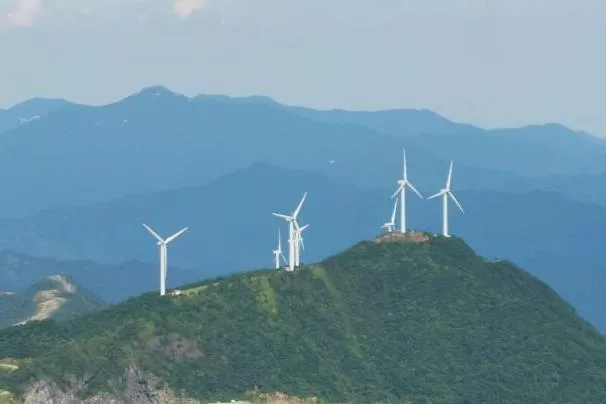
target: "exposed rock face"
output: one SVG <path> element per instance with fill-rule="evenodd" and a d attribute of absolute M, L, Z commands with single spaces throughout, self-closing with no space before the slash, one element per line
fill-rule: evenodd
<path fill-rule="evenodd" d="M 125 374 L 125 388 L 123 392 L 103 393 L 84 399 L 78 398 L 78 393 L 85 388 L 86 382 L 79 380 L 73 380 L 69 389 L 63 390 L 53 382 L 43 381 L 36 381 L 27 392 L 24 398 L 24 404 L 204 404 L 200 401 L 195 399 L 180 397 L 171 390 L 157 388 L 158 380 L 155 376 L 132 366 Z M 318 401 L 315 397 L 304 399 L 293 397 L 278 392 L 271 394 L 259 394 L 253 403 L 266 404 L 314 404 Z M 212 403 L 215 404 L 253 404 L 252 402 L 231 400 L 226 403 Z"/>
<path fill-rule="evenodd" d="M 156 377 L 137 368 L 129 368 L 125 375 L 125 388 L 123 392 L 117 393 L 105 393 L 84 399 L 78 398 L 78 393 L 85 389 L 85 382 L 81 380 L 73 382 L 71 388 L 62 390 L 54 382 L 42 381 L 35 382 L 26 393 L 24 399 L 24 404 L 149 404 L 202 404 L 198 400 L 180 397 L 171 390 L 157 388 L 158 382 Z"/>

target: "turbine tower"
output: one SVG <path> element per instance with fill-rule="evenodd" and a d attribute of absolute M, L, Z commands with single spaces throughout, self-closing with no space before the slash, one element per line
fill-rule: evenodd
<path fill-rule="evenodd" d="M 407 168 L 406 153 L 404 148 L 403 151 L 403 178 L 397 182 L 398 187 L 394 193 L 391 197 L 392 199 L 399 194 L 400 204 L 400 233 L 406 233 L 406 187 L 408 187 L 414 192 L 422 199 L 424 198 L 421 194 L 408 179 L 407 172 Z"/>
<path fill-rule="evenodd" d="M 143 223 L 142 225 L 146 228 L 151 235 L 157 240 L 157 245 L 159 246 L 160 254 L 160 295 L 163 296 L 165 295 L 165 290 L 167 270 L 167 245 L 179 236 L 189 228 L 187 226 L 174 234 L 165 239 L 163 239 L 153 230 L 150 227 Z"/>
<path fill-rule="evenodd" d="M 432 199 L 437 197 L 442 196 L 443 200 L 443 230 L 442 234 L 446 237 L 450 237 L 448 230 L 448 198 L 450 197 L 455 203 L 462 213 L 465 213 L 461 205 L 454 195 L 451 190 L 452 173 L 453 165 L 453 161 L 451 161 L 445 188 L 442 189 L 437 193 L 427 199 Z"/>
<path fill-rule="evenodd" d="M 304 226 L 299 228 L 298 224 L 295 219 L 296 244 L 297 248 L 296 247 L 295 260 L 295 267 L 299 267 L 300 265 L 300 255 L 301 247 L 304 251 L 304 246 L 302 234 L 305 229 L 309 227 L 309 224 L 305 225 Z"/>
<path fill-rule="evenodd" d="M 288 271 L 294 271 L 296 260 L 296 253 L 297 249 L 296 238 L 297 237 L 296 232 L 295 225 L 298 229 L 298 224 L 296 220 L 300 210 L 307 196 L 307 192 L 305 192 L 303 196 L 296 209 L 292 213 L 291 215 L 287 215 L 276 213 L 272 213 L 272 215 L 282 218 L 288 222 L 289 228 L 289 237 L 288 242 L 289 246 L 288 263 Z"/>
<path fill-rule="evenodd" d="M 381 226 L 381 229 L 385 229 L 388 232 L 392 232 L 396 231 L 395 222 L 395 218 L 397 210 L 398 201 L 397 198 L 394 202 L 394 205 L 392 215 L 390 221 L 385 223 Z"/>
<path fill-rule="evenodd" d="M 281 237 L 280 230 L 279 228 L 278 235 L 278 244 L 277 249 L 273 251 L 275 264 L 275 268 L 278 269 L 280 268 L 280 260 L 282 257 L 282 259 L 286 264 L 286 260 L 283 254 L 281 247 Z"/>

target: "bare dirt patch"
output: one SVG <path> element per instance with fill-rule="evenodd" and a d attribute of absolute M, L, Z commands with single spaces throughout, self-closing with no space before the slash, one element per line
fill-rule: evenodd
<path fill-rule="evenodd" d="M 401 242 L 414 242 L 418 243 L 428 241 L 429 237 L 427 234 L 418 232 L 409 232 L 405 233 L 395 232 L 390 232 L 379 236 L 375 239 L 375 243 Z"/>
<path fill-rule="evenodd" d="M 257 402 L 264 404 L 314 404 L 318 402 L 318 400 L 316 397 L 306 398 L 304 399 L 296 397 L 289 396 L 283 393 L 278 392 L 270 394 L 261 394 L 259 397 Z"/>

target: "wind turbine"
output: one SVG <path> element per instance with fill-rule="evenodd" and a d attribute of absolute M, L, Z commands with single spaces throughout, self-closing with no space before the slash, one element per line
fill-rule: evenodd
<path fill-rule="evenodd" d="M 186 227 L 165 239 L 163 239 L 153 230 L 150 227 L 143 223 L 142 225 L 147 229 L 150 234 L 156 238 L 159 247 L 160 253 L 160 295 L 163 296 L 165 295 L 165 290 L 167 270 L 167 245 L 179 236 L 189 228 Z"/>
<path fill-rule="evenodd" d="M 286 261 L 281 248 L 281 237 L 280 230 L 279 228 L 278 235 L 278 244 L 277 249 L 273 251 L 275 264 L 275 268 L 278 269 L 280 268 L 280 257 L 285 263 Z"/>
<path fill-rule="evenodd" d="M 289 237 L 288 241 L 289 245 L 288 268 L 289 271 L 294 271 L 296 260 L 296 255 L 297 249 L 296 238 L 297 236 L 295 228 L 299 228 L 298 224 L 296 221 L 297 217 L 307 195 L 306 191 L 303 196 L 296 209 L 292 213 L 291 215 L 287 215 L 276 213 L 272 213 L 272 215 L 282 218 L 288 222 L 289 228 Z"/>
<path fill-rule="evenodd" d="M 451 190 L 452 173 L 453 165 L 453 161 L 451 161 L 445 188 L 442 189 L 437 193 L 427 199 L 432 199 L 437 197 L 442 196 L 443 200 L 443 236 L 450 237 L 448 230 L 448 198 L 450 197 L 455 203 L 463 214 L 464 211 L 461 205 L 454 195 Z"/>
<path fill-rule="evenodd" d="M 309 227 L 309 224 L 305 225 L 304 226 L 299 228 L 297 223 L 295 220 L 296 241 L 297 249 L 296 247 L 295 262 L 295 267 L 298 267 L 300 264 L 300 255 L 301 247 L 304 251 L 304 246 L 302 234 L 305 229 Z"/>
<path fill-rule="evenodd" d="M 408 179 L 407 172 L 407 168 L 406 153 L 404 148 L 403 151 L 403 178 L 397 181 L 398 187 L 394 193 L 391 197 L 392 199 L 399 194 L 400 202 L 400 233 L 406 233 L 406 187 L 408 187 L 414 192 L 422 199 L 424 198 L 421 194 Z"/>
<path fill-rule="evenodd" d="M 394 205 L 392 215 L 390 221 L 385 223 L 381 226 L 382 229 L 386 229 L 387 232 L 392 232 L 396 231 L 395 224 L 395 218 L 397 210 L 398 201 L 397 198 L 394 202 Z"/>

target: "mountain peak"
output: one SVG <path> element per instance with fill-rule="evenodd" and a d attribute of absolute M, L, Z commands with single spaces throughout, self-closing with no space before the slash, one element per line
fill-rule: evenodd
<path fill-rule="evenodd" d="M 78 286 L 73 279 L 67 276 L 63 275 L 52 275 L 44 278 L 35 285 L 40 288 L 44 286 L 48 288 L 51 288 L 57 291 L 57 293 L 75 294 L 78 290 Z"/>
<path fill-rule="evenodd" d="M 16 104 L 7 110 L 19 113 L 38 113 L 42 115 L 51 112 L 64 106 L 70 104 L 70 102 L 64 99 L 54 98 L 34 97 L 21 102 Z"/>
<path fill-rule="evenodd" d="M 152 86 L 146 87 L 141 90 L 137 94 L 141 96 L 149 96 L 153 97 L 166 96 L 181 96 L 181 94 L 174 92 L 167 87 L 162 85 L 154 85 Z"/>
<path fill-rule="evenodd" d="M 142 101 L 145 103 L 160 101 L 161 106 L 165 102 L 179 99 L 189 101 L 189 98 L 182 94 L 174 92 L 165 86 L 159 85 L 155 85 L 144 88 L 138 92 L 127 96 L 116 103 L 109 105 L 118 105 L 122 102 L 135 100 L 138 102 Z"/>

